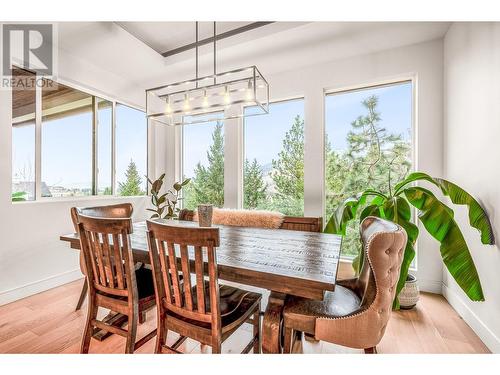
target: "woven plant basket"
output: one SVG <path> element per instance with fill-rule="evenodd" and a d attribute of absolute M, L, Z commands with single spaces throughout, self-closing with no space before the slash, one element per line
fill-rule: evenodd
<path fill-rule="evenodd" d="M 411 309 L 415 307 L 419 299 L 419 291 L 416 277 L 414 275 L 408 274 L 405 284 L 398 297 L 401 309 Z"/>

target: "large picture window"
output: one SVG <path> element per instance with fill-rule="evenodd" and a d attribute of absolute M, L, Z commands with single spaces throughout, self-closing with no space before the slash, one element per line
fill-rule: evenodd
<path fill-rule="evenodd" d="M 116 168 L 117 194 L 124 196 L 145 195 L 147 190 L 147 180 L 145 176 L 147 175 L 147 121 L 144 112 L 134 108 L 120 104 L 116 104 Z"/>
<path fill-rule="evenodd" d="M 405 177 L 412 168 L 412 83 L 408 81 L 393 84 L 328 94 L 325 99 L 325 169 L 326 215 L 327 220 L 343 200 L 359 192 L 371 188 L 388 193 L 395 183 Z M 350 257 L 357 255 L 359 249 L 357 220 L 353 220 L 347 229 L 342 248 L 343 256 Z"/>
<path fill-rule="evenodd" d="M 191 178 L 191 183 L 184 187 L 183 192 L 183 208 L 195 209 L 198 204 L 212 204 L 217 207 L 222 207 L 224 204 L 224 134 L 223 123 L 214 121 L 201 124 L 186 125 L 182 127 L 183 135 L 183 178 Z"/>
<path fill-rule="evenodd" d="M 13 68 L 14 89 L 12 91 L 12 201 L 35 200 L 35 107 L 36 95 L 34 81 L 36 77 L 34 74 L 19 68 Z M 23 82 L 16 83 L 20 80 L 28 83 L 28 85 L 22 85 Z M 31 88 L 25 89 L 19 88 L 28 86 Z"/>
<path fill-rule="evenodd" d="M 20 84 L 13 85 L 12 94 L 12 202 L 54 197 L 72 197 L 96 195 L 145 195 L 147 190 L 147 121 L 143 111 L 93 95 L 45 78 L 38 77 L 35 73 L 13 67 L 13 81 L 23 80 Z"/>
<path fill-rule="evenodd" d="M 41 145 L 42 153 L 41 159 L 42 197 L 60 197 L 92 195 L 92 133 L 93 119 L 92 96 L 58 83 L 56 86 L 44 85 L 42 92 L 42 141 Z"/>
<path fill-rule="evenodd" d="M 278 211 L 286 215 L 303 216 L 304 212 L 304 99 L 296 99 L 270 104 L 270 113 L 264 116 L 246 117 L 244 125 L 245 153 L 243 177 L 243 186 L 244 192 L 243 203 L 245 209 L 262 209 Z M 244 110 L 249 112 L 256 111 L 254 107 L 248 107 Z"/>

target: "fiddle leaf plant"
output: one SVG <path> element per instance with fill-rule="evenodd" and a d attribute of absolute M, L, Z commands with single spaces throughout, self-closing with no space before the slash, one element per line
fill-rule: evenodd
<path fill-rule="evenodd" d="M 457 283 L 472 301 L 485 301 L 478 273 L 464 237 L 455 219 L 453 210 L 440 200 L 429 190 L 412 184 L 417 181 L 429 182 L 439 188 L 444 195 L 449 197 L 452 203 L 459 205 L 466 205 L 468 209 L 469 224 L 480 232 L 482 244 L 494 245 L 495 239 L 491 223 L 486 212 L 476 200 L 467 192 L 452 182 L 439 178 L 434 178 L 425 173 L 416 172 L 409 175 L 386 194 L 375 190 L 367 190 L 353 197 L 347 199 L 339 206 L 326 225 L 325 232 L 345 235 L 347 224 L 356 217 L 358 210 L 362 210 L 359 216 L 361 221 L 368 216 L 374 216 L 389 220 L 398 224 L 406 230 L 408 237 L 396 292 L 396 296 L 393 307 L 399 308 L 398 296 L 405 283 L 410 265 L 415 255 L 414 247 L 419 234 L 418 228 L 412 221 L 412 206 L 418 210 L 418 218 L 428 233 L 440 243 L 440 251 L 443 262 Z M 362 266 L 361 252 L 352 263 L 358 273 Z"/>
<path fill-rule="evenodd" d="M 151 194 L 151 202 L 155 209 L 148 208 L 147 210 L 153 213 L 150 219 L 176 219 L 180 210 L 177 205 L 181 199 L 180 195 L 182 188 L 190 182 L 190 179 L 186 179 L 181 182 L 175 182 L 172 188 L 161 194 L 161 190 L 163 186 L 165 176 L 165 172 L 159 178 L 154 181 L 151 180 L 146 176 L 151 186 L 150 192 Z"/>

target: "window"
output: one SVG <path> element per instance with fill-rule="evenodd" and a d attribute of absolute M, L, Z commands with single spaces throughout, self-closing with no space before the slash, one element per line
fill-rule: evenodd
<path fill-rule="evenodd" d="M 183 135 L 183 178 L 191 178 L 191 182 L 183 188 L 183 208 L 195 209 L 198 204 L 212 204 L 217 207 L 222 207 L 224 204 L 224 140 L 223 123 L 215 121 L 200 124 L 186 125 L 182 127 Z"/>
<path fill-rule="evenodd" d="M 17 68 L 13 68 L 13 75 L 15 82 L 12 92 L 12 200 L 16 201 L 31 200 L 35 200 L 35 103 L 36 95 L 34 81 L 36 77 L 33 73 Z M 17 82 L 22 83 L 27 81 L 30 88 L 25 89 L 21 89 L 22 85 L 17 85 Z"/>
<path fill-rule="evenodd" d="M 244 208 L 251 209 L 263 209 L 279 211 L 286 215 L 303 216 L 304 212 L 304 99 L 296 99 L 270 104 L 270 113 L 264 116 L 246 117 L 244 125 L 245 153 L 243 180 L 244 195 L 243 202 Z M 253 106 L 245 108 L 246 115 L 256 110 Z"/>
<path fill-rule="evenodd" d="M 325 99 L 325 128 L 326 132 L 325 147 L 326 220 L 332 215 L 339 204 L 345 199 L 368 188 L 388 192 L 389 174 L 390 170 L 392 185 L 407 175 L 412 167 L 412 83 L 408 81 L 394 84 L 328 94 Z M 357 221 L 353 220 L 348 228 L 343 244 L 343 255 L 349 257 L 357 255 L 358 251 Z"/>
<path fill-rule="evenodd" d="M 93 121 L 92 96 L 61 84 L 56 84 L 55 86 L 43 85 L 42 92 L 42 139 L 41 144 L 42 154 L 41 159 L 42 197 L 56 197 L 85 196 L 92 195 L 93 180 L 92 175 L 92 131 Z"/>
<path fill-rule="evenodd" d="M 147 121 L 144 112 L 122 104 L 116 104 L 116 180 L 117 194 L 124 196 L 145 195 L 147 190 L 147 180 L 145 176 L 147 175 Z"/>
<path fill-rule="evenodd" d="M 112 195 L 112 174 L 111 170 L 112 166 L 112 102 L 103 99 L 96 98 L 97 102 L 97 169 L 97 195 Z"/>
<path fill-rule="evenodd" d="M 12 97 L 12 201 L 34 200 L 38 197 L 69 197 L 99 195 L 145 195 L 147 188 L 147 122 L 144 112 L 116 102 L 101 98 L 45 78 L 37 77 L 35 73 L 14 67 Z M 40 173 L 35 173 L 35 168 L 40 165 Z M 36 113 L 36 108 L 41 108 L 41 113 Z"/>

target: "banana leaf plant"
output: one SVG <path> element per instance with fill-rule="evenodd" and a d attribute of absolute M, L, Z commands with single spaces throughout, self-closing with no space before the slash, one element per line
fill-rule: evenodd
<path fill-rule="evenodd" d="M 469 224 L 480 232 L 482 244 L 494 245 L 495 241 L 493 230 L 487 213 L 473 197 L 457 185 L 441 178 L 434 178 L 422 172 L 416 172 L 409 175 L 386 194 L 379 191 L 369 189 L 353 197 L 347 199 L 339 206 L 326 225 L 325 232 L 345 235 L 348 223 L 357 217 L 358 210 L 361 210 L 359 216 L 361 221 L 368 216 L 374 216 L 386 219 L 398 224 L 406 230 L 408 237 L 408 241 L 405 250 L 393 308 L 399 309 L 398 296 L 406 281 L 410 265 L 415 255 L 414 247 L 419 234 L 419 229 L 412 221 L 412 206 L 418 210 L 418 218 L 428 233 L 440 243 L 440 251 L 443 262 L 457 283 L 472 301 L 485 301 L 478 273 L 466 242 L 462 233 L 454 218 L 454 211 L 440 200 L 428 189 L 412 184 L 418 181 L 425 181 L 438 187 L 444 195 L 449 197 L 452 203 L 459 205 L 466 205 L 468 209 Z M 359 255 L 352 264 L 360 270 L 363 257 Z"/>
<path fill-rule="evenodd" d="M 152 219 L 176 219 L 180 210 L 177 205 L 182 198 L 180 197 L 180 193 L 183 187 L 187 185 L 190 181 L 190 179 L 186 179 L 181 182 L 174 182 L 172 189 L 167 190 L 164 194 L 160 194 L 165 176 L 163 173 L 159 178 L 154 181 L 150 180 L 146 175 L 146 177 L 151 186 L 151 202 L 155 209 L 148 208 L 147 211 L 153 212 Z"/>

